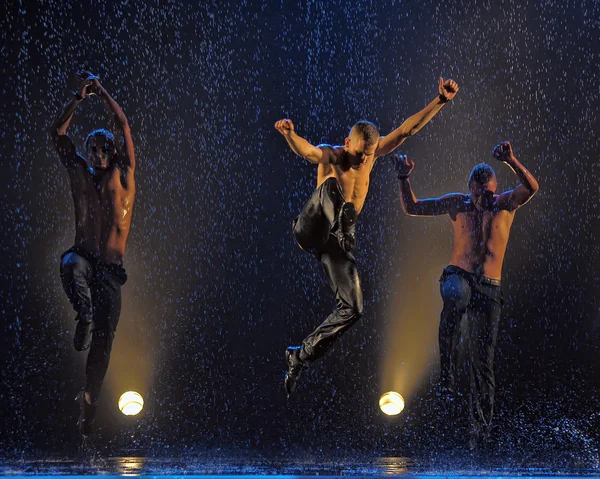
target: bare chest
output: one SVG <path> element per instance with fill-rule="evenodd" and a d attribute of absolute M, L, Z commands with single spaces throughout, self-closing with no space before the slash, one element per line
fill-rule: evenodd
<path fill-rule="evenodd" d="M 370 184 L 370 175 L 373 165 L 372 163 L 365 163 L 360 169 L 344 168 L 332 165 L 328 165 L 319 170 L 318 186 L 329 177 L 334 177 L 338 180 L 346 201 L 354 203 L 358 211 L 361 210 L 368 192 Z"/>
<path fill-rule="evenodd" d="M 74 178 L 72 190 L 76 208 L 84 212 L 97 218 L 99 216 L 108 217 L 117 209 L 119 205 L 127 195 L 127 191 L 122 185 L 120 177 L 120 170 L 114 169 L 102 177 L 94 177 L 94 175 L 86 171 Z"/>

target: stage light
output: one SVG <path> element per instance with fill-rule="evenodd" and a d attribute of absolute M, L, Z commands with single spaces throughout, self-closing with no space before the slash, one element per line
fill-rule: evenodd
<path fill-rule="evenodd" d="M 133 415 L 137 415 L 142 409 L 144 404 L 144 400 L 140 394 L 134 391 L 129 391 L 122 394 L 118 402 L 119 408 L 123 414 L 129 416 Z"/>
<path fill-rule="evenodd" d="M 398 415 L 404 409 L 405 403 L 403 397 L 399 393 L 392 391 L 383 394 L 379 400 L 379 404 L 380 408 L 384 414 L 389 415 Z"/>

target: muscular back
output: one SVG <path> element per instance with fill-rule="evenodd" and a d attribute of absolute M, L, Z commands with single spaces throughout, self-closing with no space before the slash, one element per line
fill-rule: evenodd
<path fill-rule="evenodd" d="M 469 195 L 464 195 L 461 206 L 455 211 L 450 214 L 454 233 L 454 244 L 451 263 L 473 273 L 482 275 L 486 277 L 500 280 L 503 262 L 509 238 L 510 231 L 514 218 L 515 210 L 510 211 L 499 207 L 496 197 L 493 205 L 488 210 L 482 211 L 475 209 L 469 199 Z"/>
<path fill-rule="evenodd" d="M 130 228 L 135 191 L 133 176 L 127 174 L 126 168 L 117 161 L 106 170 L 95 172 L 81 155 L 77 154 L 71 140 L 65 134 L 55 138 L 55 144 L 60 157 L 68 172 L 71 185 L 71 191 L 74 203 L 76 224 L 75 245 L 93 253 L 99 253 L 107 262 L 120 264 L 125 253 L 126 243 Z"/>

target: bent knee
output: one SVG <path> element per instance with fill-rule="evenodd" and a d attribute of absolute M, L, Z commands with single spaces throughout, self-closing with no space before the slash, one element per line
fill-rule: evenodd
<path fill-rule="evenodd" d="M 352 314 L 358 318 L 362 317 L 364 309 L 364 304 L 362 290 L 360 284 L 357 277 L 355 291 L 353 295 L 354 297 L 352 303 Z"/>
<path fill-rule="evenodd" d="M 364 308 L 362 298 L 357 299 L 351 303 L 353 304 L 348 304 L 343 310 L 344 315 L 348 318 L 356 321 L 362 317 L 364 312 Z"/>

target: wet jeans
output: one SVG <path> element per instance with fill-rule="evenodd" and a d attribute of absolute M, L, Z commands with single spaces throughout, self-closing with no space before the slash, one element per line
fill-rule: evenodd
<path fill-rule="evenodd" d="M 120 316 L 121 308 L 121 287 L 127 280 L 126 272 L 122 266 L 105 262 L 97 256 L 74 246 L 62 255 L 60 268 L 62 285 L 75 311 L 79 312 L 80 320 L 93 320 L 92 338 L 86 366 L 86 384 L 85 391 L 89 393 L 93 403 L 98 399 L 104 378 L 107 371 L 115 333 Z"/>
<path fill-rule="evenodd" d="M 339 183 L 335 178 L 329 178 L 318 187 L 293 223 L 294 237 L 301 248 L 311 253 L 320 261 L 336 299 L 336 310 L 304 340 L 300 356 L 301 361 L 314 361 L 326 353 L 341 336 L 345 332 L 361 318 L 363 311 L 363 297 L 354 256 L 341 248 L 336 235 L 339 213 L 345 202 Z"/>
<path fill-rule="evenodd" d="M 499 281 L 493 280 L 467 272 L 461 268 L 452 265 L 445 268 L 440 279 L 440 288 L 444 306 L 441 315 L 439 334 L 442 391 L 450 395 L 455 394 L 455 378 L 462 317 L 467 313 L 469 339 L 468 360 L 470 375 L 469 412 L 471 433 L 486 439 L 490 431 L 494 405 L 495 379 L 493 368 L 494 354 L 503 298 Z"/>

